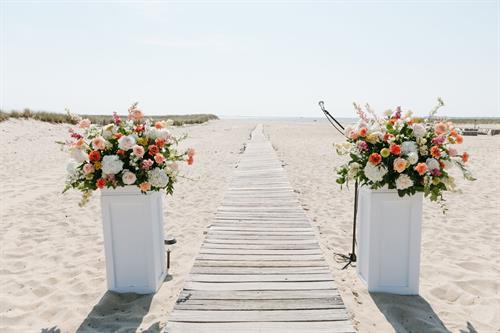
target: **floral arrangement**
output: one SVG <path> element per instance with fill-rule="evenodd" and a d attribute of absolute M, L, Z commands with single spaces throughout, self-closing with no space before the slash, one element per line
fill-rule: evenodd
<path fill-rule="evenodd" d="M 143 193 L 165 189 L 167 194 L 173 194 L 173 187 L 178 175 L 178 166 L 177 161 L 186 161 L 189 166 L 193 163 L 194 149 L 190 148 L 183 152 L 177 152 L 176 145 L 186 137 L 175 137 L 168 129 L 174 123 L 170 120 L 154 122 L 145 118 L 142 112 L 135 103 L 128 111 L 128 118 L 123 120 L 114 112 L 113 117 L 113 123 L 103 126 L 91 124 L 90 120 L 76 117 L 77 129 L 70 129 L 70 139 L 62 143 L 68 148 L 71 158 L 67 168 L 68 173 L 64 192 L 71 188 L 84 192 L 80 205 L 84 205 L 89 199 L 93 191 L 107 187 L 137 186 Z"/>
<path fill-rule="evenodd" d="M 385 117 L 379 118 L 367 103 L 365 111 L 358 105 L 354 103 L 355 108 L 360 119 L 356 125 L 347 127 L 344 132 L 348 142 L 336 145 L 337 153 L 341 155 L 349 155 L 349 161 L 337 169 L 337 183 L 345 184 L 350 180 L 356 180 L 362 185 L 375 189 L 385 187 L 398 190 L 399 196 L 412 195 L 421 191 L 433 201 L 437 201 L 443 204 L 443 191 L 454 191 L 456 187 L 454 179 L 449 173 L 449 169 L 457 165 L 467 180 L 475 180 L 465 165 L 470 155 L 466 152 L 459 154 L 453 144 L 462 144 L 463 138 L 451 122 L 437 121 L 433 120 L 439 108 L 445 104 L 438 98 L 438 104 L 425 119 L 413 118 L 411 110 L 403 114 L 400 107 L 386 111 Z"/>

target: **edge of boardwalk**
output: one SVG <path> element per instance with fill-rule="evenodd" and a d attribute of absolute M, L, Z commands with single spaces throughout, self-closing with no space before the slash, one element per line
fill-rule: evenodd
<path fill-rule="evenodd" d="M 262 125 L 258 125 L 254 130 L 219 209 L 202 245 L 165 329 L 168 333 L 242 332 L 355 332 L 310 223 L 289 183 L 285 173 L 269 141 L 264 137 Z"/>

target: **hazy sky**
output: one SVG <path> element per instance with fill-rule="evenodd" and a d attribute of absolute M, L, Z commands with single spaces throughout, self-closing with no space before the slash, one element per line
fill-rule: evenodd
<path fill-rule="evenodd" d="M 448 103 L 442 114 L 460 116 L 499 116 L 499 31 L 500 1 L 437 2 L 425 1 L 336 1 L 232 2 L 228 1 L 166 2 L 85 2 L 53 1 L 27 2 L 1 0 L 1 109 L 25 108 L 62 112 L 66 107 L 77 113 L 107 114 L 115 111 L 123 113 L 132 102 L 138 101 L 146 114 L 214 113 L 221 115 L 278 116 L 321 116 L 316 102 L 324 99 L 330 111 L 339 116 L 353 116 L 352 102 L 369 103 L 379 111 L 399 105 L 423 115 L 434 105 L 438 95 Z"/>

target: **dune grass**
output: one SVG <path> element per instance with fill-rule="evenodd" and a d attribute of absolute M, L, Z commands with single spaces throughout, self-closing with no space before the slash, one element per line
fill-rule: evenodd
<path fill-rule="evenodd" d="M 32 119 L 52 123 L 64 123 L 75 124 L 76 122 L 73 116 L 68 113 L 64 114 L 60 113 L 40 111 L 33 111 L 29 109 L 25 109 L 22 111 L 12 111 L 8 112 L 0 110 L 0 122 L 10 118 L 25 119 Z M 187 124 L 198 124 L 213 120 L 219 119 L 216 115 L 210 114 L 192 114 L 190 115 L 173 115 L 153 116 L 147 117 L 156 120 L 162 120 L 173 119 L 175 127 Z M 81 117 L 90 119 L 92 123 L 99 124 L 107 124 L 113 121 L 112 116 L 96 115 L 80 115 Z M 125 120 L 126 116 L 120 116 Z"/>

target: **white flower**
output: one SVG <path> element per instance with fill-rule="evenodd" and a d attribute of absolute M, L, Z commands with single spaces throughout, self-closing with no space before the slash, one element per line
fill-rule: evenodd
<path fill-rule="evenodd" d="M 360 165 L 356 162 L 354 162 L 349 164 L 348 177 L 350 179 L 354 179 L 357 175 L 359 171 L 360 167 Z"/>
<path fill-rule="evenodd" d="M 129 185 L 134 184 L 137 178 L 136 175 L 128 170 L 124 170 L 122 173 L 122 180 L 124 184 Z"/>
<path fill-rule="evenodd" d="M 178 166 L 177 162 L 173 161 L 169 161 L 166 163 L 166 167 L 165 170 L 170 177 L 174 177 L 174 179 L 178 172 Z"/>
<path fill-rule="evenodd" d="M 168 175 L 161 169 L 160 168 L 156 168 L 148 172 L 148 179 L 150 184 L 154 187 L 163 188 L 167 186 L 169 179 Z"/>
<path fill-rule="evenodd" d="M 174 123 L 175 122 L 171 119 L 167 119 L 165 122 L 165 126 L 172 126 Z"/>
<path fill-rule="evenodd" d="M 120 149 L 127 151 L 127 150 L 132 149 L 132 148 L 136 143 L 136 141 L 134 137 L 130 135 L 126 136 L 122 136 L 118 141 L 119 145 L 118 145 Z"/>
<path fill-rule="evenodd" d="M 74 161 L 70 161 L 67 165 L 66 170 L 68 174 L 68 176 L 70 180 L 74 180 L 78 179 L 79 175 L 79 171 L 77 168 L 78 164 Z"/>
<path fill-rule="evenodd" d="M 414 185 L 413 181 L 412 180 L 409 176 L 405 174 L 401 174 L 396 180 L 396 188 L 399 190 L 403 190 L 408 188 Z"/>
<path fill-rule="evenodd" d="M 407 159 L 409 163 L 413 165 L 417 163 L 418 161 L 418 154 L 415 152 L 410 152 Z"/>
<path fill-rule="evenodd" d="M 438 169 L 440 168 L 440 164 L 439 163 L 436 159 L 432 158 L 428 158 L 426 161 L 427 166 L 429 169 L 430 170 Z"/>
<path fill-rule="evenodd" d="M 353 126 L 349 125 L 345 127 L 344 131 L 344 135 L 348 137 L 349 137 L 352 130 L 353 130 Z"/>
<path fill-rule="evenodd" d="M 421 138 L 426 135 L 426 130 L 424 126 L 421 124 L 417 123 L 413 125 L 413 134 L 414 134 L 416 138 Z"/>
<path fill-rule="evenodd" d="M 411 153 L 415 153 L 418 151 L 418 147 L 415 141 L 406 141 L 401 144 L 402 152 L 403 154 L 408 155 Z"/>
<path fill-rule="evenodd" d="M 164 128 L 159 128 L 161 129 L 157 129 L 157 134 L 156 132 L 157 138 L 160 138 L 166 140 L 170 139 L 171 135 L 170 131 L 168 129 Z"/>
<path fill-rule="evenodd" d="M 384 176 L 387 172 L 387 168 L 386 167 L 381 165 L 377 166 L 372 165 L 371 163 L 367 163 L 364 169 L 363 168 L 365 176 L 371 181 L 374 182 L 378 182 L 382 180 Z"/>
<path fill-rule="evenodd" d="M 88 156 L 86 152 L 82 149 L 76 148 L 72 148 L 70 152 L 70 155 L 76 162 L 81 163 L 88 160 Z"/>
<path fill-rule="evenodd" d="M 124 164 L 119 158 L 117 155 L 107 155 L 103 157 L 102 162 L 102 172 L 105 174 L 116 174 L 120 172 L 123 168 L 123 164 Z"/>

